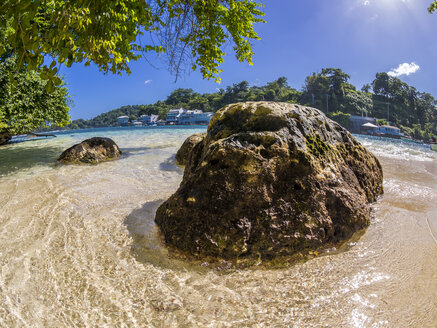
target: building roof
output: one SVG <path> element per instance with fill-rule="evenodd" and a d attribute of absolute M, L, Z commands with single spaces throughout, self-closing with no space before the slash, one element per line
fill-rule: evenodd
<path fill-rule="evenodd" d="M 380 127 L 395 129 L 396 130 L 400 130 L 400 128 L 393 126 L 387 125 L 383 125 Z"/>
<path fill-rule="evenodd" d="M 366 117 L 354 115 L 351 115 L 350 118 L 351 120 L 362 121 L 366 121 L 370 122 L 375 121 L 375 119 L 371 117 Z"/>
<path fill-rule="evenodd" d="M 362 125 L 362 127 L 364 127 L 377 128 L 379 127 L 369 122 Z"/>

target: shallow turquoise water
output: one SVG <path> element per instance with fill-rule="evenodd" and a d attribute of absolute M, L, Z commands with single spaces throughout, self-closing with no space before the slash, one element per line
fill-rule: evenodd
<path fill-rule="evenodd" d="M 194 133 L 205 131 L 206 127 L 115 128 L 61 132 L 57 138 L 19 143 L 0 148 L 0 327 L 94 327 L 99 326 L 124 327 L 434 327 L 437 322 L 437 244 L 435 240 L 437 229 L 437 153 L 418 145 L 359 137 L 360 141 L 380 158 L 383 166 L 385 195 L 375 204 L 371 226 L 359 239 L 351 241 L 340 252 L 331 250 L 322 256 L 288 268 L 273 270 L 260 269 L 219 271 L 210 269 L 206 262 L 202 267 L 173 259 L 162 242 L 154 221 L 155 209 L 176 190 L 182 179 L 182 169 L 176 166 L 173 156 L 186 137 Z M 64 149 L 93 135 L 113 138 L 125 154 L 121 159 L 94 166 L 62 166 L 56 164 L 56 159 Z"/>

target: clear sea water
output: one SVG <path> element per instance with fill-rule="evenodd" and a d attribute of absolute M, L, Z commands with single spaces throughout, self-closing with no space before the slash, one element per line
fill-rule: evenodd
<path fill-rule="evenodd" d="M 178 188 L 183 172 L 175 163 L 174 155 L 185 138 L 207 127 L 172 127 L 111 128 L 62 132 L 55 138 L 18 143 L 0 147 L 0 327 L 437 327 L 437 154 L 424 146 L 405 142 L 358 137 L 359 141 L 376 155 L 383 165 L 385 195 L 374 205 L 371 225 L 362 235 L 349 242 L 341 249 L 287 268 L 271 270 L 259 268 L 217 271 L 206 265 L 200 266 L 171 258 L 153 221 L 156 208 Z M 56 164 L 56 159 L 65 148 L 93 136 L 111 137 L 125 153 L 121 159 L 94 166 L 63 166 Z"/>

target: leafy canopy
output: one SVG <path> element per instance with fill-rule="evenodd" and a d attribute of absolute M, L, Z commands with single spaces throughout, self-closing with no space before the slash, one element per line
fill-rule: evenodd
<path fill-rule="evenodd" d="M 37 72 L 29 71 L 25 69 L 17 70 L 15 62 L 15 57 L 11 57 L 0 63 L 0 132 L 6 132 L 12 135 L 30 132 L 38 128 L 44 127 L 50 124 L 54 124 L 58 126 L 62 126 L 70 122 L 68 103 L 67 89 L 62 86 L 56 86 L 50 93 L 46 87 L 47 81 L 42 79 Z"/>
<path fill-rule="evenodd" d="M 147 57 L 149 53 L 166 54 L 167 63 L 171 71 L 178 76 L 185 63 L 190 59 L 193 69 L 199 68 L 204 78 L 214 78 L 219 81 L 219 64 L 224 61 L 224 45 L 229 42 L 233 44 L 237 59 L 252 64 L 252 53 L 251 42 L 260 38 L 254 30 L 254 23 L 263 22 L 261 18 L 264 14 L 260 9 L 263 5 L 252 0 L 136 0 L 77 0 L 73 1 L 55 0 L 3 0 L 0 6 L 0 28 L 10 25 L 6 34 L 6 43 L 10 45 L 17 57 L 19 67 L 25 66 L 31 70 L 41 69 L 43 77 L 60 84 L 59 80 L 55 78 L 58 64 L 64 63 L 68 66 L 82 61 L 86 66 L 94 62 L 101 71 L 115 73 L 130 72 L 128 61 Z M 48 56 L 52 58 L 52 64 L 47 66 L 43 60 Z M 0 47 L 0 57 L 6 50 L 2 43 Z"/>

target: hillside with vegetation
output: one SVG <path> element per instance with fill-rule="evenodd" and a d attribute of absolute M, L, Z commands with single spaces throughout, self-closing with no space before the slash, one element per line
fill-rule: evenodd
<path fill-rule="evenodd" d="M 89 120 L 75 120 L 65 128 L 72 129 L 77 129 L 114 126 L 118 126 L 117 117 L 124 115 L 129 116 L 132 121 L 142 115 L 158 114 L 161 119 L 165 119 L 167 112 L 173 108 L 197 109 L 214 112 L 225 105 L 237 102 L 267 100 L 294 103 L 316 107 L 347 128 L 351 114 L 372 117 L 378 119 L 380 123 L 390 122 L 401 129 L 406 135 L 427 141 L 437 136 L 437 118 L 436 99 L 428 93 L 420 91 L 397 78 L 384 73 L 378 73 L 372 82 L 365 85 L 359 90 L 349 82 L 350 76 L 340 69 L 326 68 L 317 73 L 307 76 L 302 90 L 297 90 L 289 86 L 285 77 L 281 77 L 263 86 L 251 86 L 245 81 L 221 89 L 215 93 L 200 94 L 190 89 L 176 89 L 168 96 L 166 100 L 147 105 L 124 106 L 99 115 Z"/>

